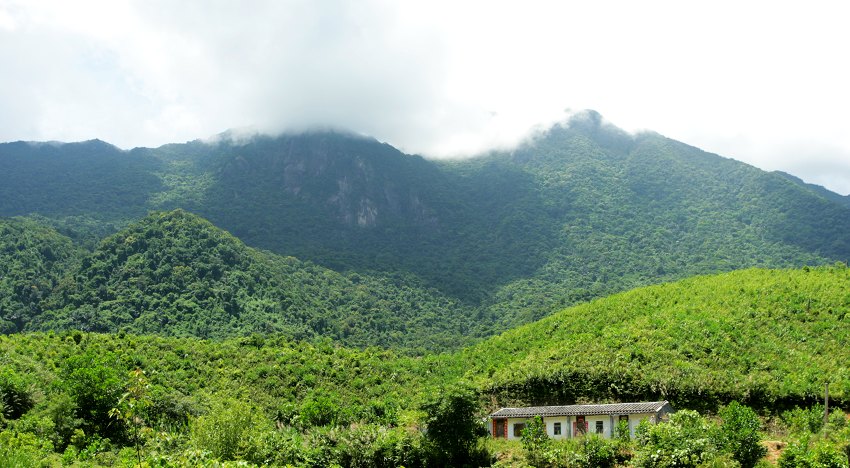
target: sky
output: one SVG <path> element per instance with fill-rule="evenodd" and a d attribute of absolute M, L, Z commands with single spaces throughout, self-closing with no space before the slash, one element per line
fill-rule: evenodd
<path fill-rule="evenodd" d="M 613 124 L 631 132 L 649 130 L 767 170 L 782 170 L 845 195 L 850 193 L 850 31 L 850 6 L 841 1 L 558 1 L 250 0 L 76 1 L 0 0 L 0 141 L 76 141 L 98 138 L 127 149 L 210 137 L 231 128 L 274 133 L 320 127 L 340 128 L 376 137 L 404 151 L 431 157 L 462 157 L 494 148 L 507 148 L 581 109 L 595 109 Z"/>

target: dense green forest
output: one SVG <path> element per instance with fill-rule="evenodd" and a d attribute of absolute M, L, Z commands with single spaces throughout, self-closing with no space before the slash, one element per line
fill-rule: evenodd
<path fill-rule="evenodd" d="M 52 293 L 63 273 L 74 266 L 74 262 L 82 256 L 83 250 L 75 246 L 73 242 L 50 228 L 26 219 L 0 219 L 0 333 L 5 334 L 23 330 L 25 325 L 38 313 L 40 302 Z"/>
<path fill-rule="evenodd" d="M 0 305 L 9 330 L 77 330 L 217 338 L 260 334 L 280 334 L 295 339 L 328 337 L 350 346 L 378 346 L 419 352 L 458 348 L 481 333 L 471 310 L 433 290 L 417 285 L 411 280 L 351 273 L 343 274 L 306 262 L 249 248 L 237 239 L 200 218 L 181 210 L 152 214 L 101 242 L 94 251 L 83 255 L 58 233 L 27 220 L 6 223 L 11 229 L 3 238 L 14 255 L 2 265 L 9 270 L 1 285 L 11 293 Z"/>
<path fill-rule="evenodd" d="M 181 208 L 200 215 L 250 245 L 344 273 L 395 278 L 410 287 L 434 291 L 474 312 L 483 333 L 490 334 L 533 321 L 569 305 L 640 286 L 702 274 L 752 267 L 798 267 L 850 260 L 850 210 L 846 198 L 780 173 L 769 173 L 651 133 L 628 134 L 605 122 L 597 113 L 586 112 L 551 128 L 508 152 L 497 152 L 459 161 L 433 161 L 405 154 L 373 139 L 335 131 L 238 138 L 222 135 L 218 139 L 123 151 L 97 140 L 75 144 L 13 143 L 0 145 L 0 216 L 29 215 L 92 250 L 103 237 L 121 230 L 150 211 Z"/>

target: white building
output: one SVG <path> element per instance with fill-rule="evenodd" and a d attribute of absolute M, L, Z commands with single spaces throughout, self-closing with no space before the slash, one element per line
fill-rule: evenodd
<path fill-rule="evenodd" d="M 605 438 L 611 438 L 619 421 L 628 421 L 630 433 L 633 437 L 637 425 L 645 419 L 652 423 L 656 423 L 673 411 L 668 401 L 605 404 L 503 408 L 489 415 L 491 422 L 489 429 L 494 438 L 519 439 L 528 420 L 540 415 L 546 427 L 546 432 L 551 438 L 560 439 L 570 438 L 593 432 Z"/>

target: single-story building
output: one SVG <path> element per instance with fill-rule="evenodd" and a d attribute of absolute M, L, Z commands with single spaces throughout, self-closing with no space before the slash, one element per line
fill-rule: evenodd
<path fill-rule="evenodd" d="M 604 404 L 503 408 L 489 415 L 491 422 L 489 429 L 494 438 L 519 439 L 528 419 L 539 416 L 543 419 L 548 436 L 558 439 L 566 439 L 589 433 L 594 433 L 606 438 L 611 438 L 619 421 L 627 421 L 632 436 L 637 425 L 644 419 L 652 423 L 658 422 L 674 411 L 668 401 Z"/>

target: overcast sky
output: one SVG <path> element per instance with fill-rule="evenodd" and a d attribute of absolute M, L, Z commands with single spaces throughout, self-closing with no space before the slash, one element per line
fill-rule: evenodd
<path fill-rule="evenodd" d="M 103 139 L 125 149 L 207 137 L 231 128 L 252 127 L 269 133 L 315 126 L 339 127 L 376 137 L 407 152 L 436 157 L 467 155 L 495 146 L 510 146 L 531 130 L 565 118 L 570 110 L 595 109 L 613 124 L 630 131 L 647 129 L 768 170 L 783 170 L 843 194 L 850 194 L 850 7 L 843 2 L 645 1 L 517 2 L 272 0 L 266 1 L 34 1 L 0 0 L 0 141 Z"/>

